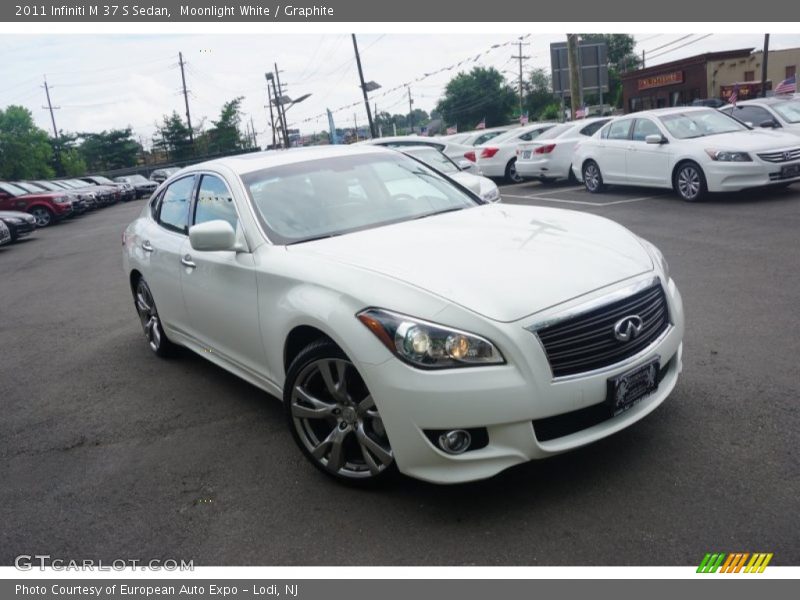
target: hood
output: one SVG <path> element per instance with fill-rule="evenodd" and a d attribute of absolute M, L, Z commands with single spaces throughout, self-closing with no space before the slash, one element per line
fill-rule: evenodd
<path fill-rule="evenodd" d="M 516 320 L 598 289 L 651 270 L 653 265 L 648 253 L 632 233 L 610 220 L 574 211 L 556 209 L 493 204 L 343 235 L 336 237 L 288 246 L 290 252 L 331 260 L 387 275 L 437 295 L 494 320 L 507 322 Z M 403 307 L 386 306 L 387 309 L 403 310 Z"/>
<path fill-rule="evenodd" d="M 685 140 L 680 140 L 681 144 L 688 141 L 704 148 L 712 148 L 722 150 L 757 152 L 795 148 L 798 144 L 797 135 L 771 130 L 755 129 L 753 130 L 720 134 Z"/>
<path fill-rule="evenodd" d="M 28 213 L 19 211 L 12 211 L 0 210 L 0 218 L 17 218 L 25 220 L 26 222 L 35 221 L 34 217 Z"/>

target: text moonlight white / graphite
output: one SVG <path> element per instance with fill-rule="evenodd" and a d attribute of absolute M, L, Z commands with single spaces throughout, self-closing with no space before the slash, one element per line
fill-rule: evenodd
<path fill-rule="evenodd" d="M 268 17 L 275 18 L 286 17 L 301 18 L 324 17 L 331 17 L 335 14 L 333 8 L 323 5 L 299 6 L 290 4 L 271 7 L 260 5 L 222 5 L 200 6 L 180 5 L 180 16 L 197 17 L 210 17 L 221 18 L 237 16 L 248 17 Z"/>

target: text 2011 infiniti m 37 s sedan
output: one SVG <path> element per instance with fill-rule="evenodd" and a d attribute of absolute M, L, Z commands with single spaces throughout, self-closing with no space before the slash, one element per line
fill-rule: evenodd
<path fill-rule="evenodd" d="M 409 156 L 385 148 L 339 146 L 251 154 L 221 159 L 184 169 L 163 183 L 123 235 L 124 267 L 149 347 L 160 357 L 182 345 L 284 401 L 288 426 L 301 451 L 316 467 L 340 480 L 364 483 L 378 481 L 398 471 L 429 482 L 450 483 L 487 478 L 515 464 L 581 447 L 625 428 L 652 412 L 673 390 L 680 372 L 684 321 L 681 298 L 659 249 L 612 221 L 575 211 L 486 203 L 451 179 Z"/>

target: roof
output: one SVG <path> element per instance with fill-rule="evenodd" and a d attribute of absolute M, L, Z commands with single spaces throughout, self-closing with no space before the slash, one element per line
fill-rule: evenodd
<path fill-rule="evenodd" d="M 190 168 L 225 167 L 239 174 L 247 173 L 271 167 L 301 162 L 343 156 L 361 155 L 374 153 L 391 152 L 390 150 L 370 145 L 328 145 L 278 150 L 270 150 L 237 155 L 212 160 L 194 165 Z"/>
<path fill-rule="evenodd" d="M 709 111 L 718 112 L 717 109 L 704 106 L 685 106 L 681 107 L 671 107 L 647 110 L 627 114 L 619 118 L 630 117 L 632 118 L 649 115 L 658 116 L 672 114 Z"/>
<path fill-rule="evenodd" d="M 710 52 L 680 59 L 646 68 L 624 72 L 619 75 L 621 80 L 625 80 L 642 77 L 646 77 L 655 74 L 699 63 L 706 63 L 718 60 L 724 60 L 734 58 L 743 58 L 751 55 L 756 48 L 750 47 L 724 51 Z"/>

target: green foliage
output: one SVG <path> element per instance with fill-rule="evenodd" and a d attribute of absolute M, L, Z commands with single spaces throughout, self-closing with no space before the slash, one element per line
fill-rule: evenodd
<path fill-rule="evenodd" d="M 538 68 L 531 71 L 528 81 L 524 83 L 524 109 L 528 111 L 528 114 L 531 121 L 546 118 L 542 115 L 548 107 L 553 104 L 554 100 L 551 83 L 551 77 L 548 71 L 544 69 Z M 556 109 L 556 117 L 558 114 L 558 109 Z"/>
<path fill-rule="evenodd" d="M 589 42 L 606 42 L 608 49 L 609 87 L 608 99 L 603 100 L 621 108 L 622 104 L 622 88 L 619 74 L 628 71 L 638 68 L 641 63 L 641 58 L 634 52 L 635 40 L 633 36 L 626 34 L 581 34 L 581 40 Z"/>
<path fill-rule="evenodd" d="M 559 120 L 561 117 L 561 110 L 560 103 L 556 102 L 550 104 L 546 106 L 538 116 L 538 119 L 543 121 L 554 120 Z"/>
<path fill-rule="evenodd" d="M 60 174 L 71 177 L 83 175 L 87 173 L 87 165 L 78 149 L 74 148 L 67 148 L 62 152 L 60 154 Z"/>
<path fill-rule="evenodd" d="M 213 127 L 202 134 L 203 139 L 201 143 L 207 146 L 207 152 L 213 155 L 234 152 L 249 146 L 248 142 L 242 138 L 239 129 L 242 117 L 241 108 L 243 97 L 238 97 L 227 102 L 222 107 L 218 121 L 212 121 Z"/>
<path fill-rule="evenodd" d="M 28 109 L 21 106 L 10 105 L 4 110 L 0 110 L 0 179 L 13 179 L 46 178 L 54 176 L 54 171 L 51 166 L 52 150 L 47 133 L 35 125 L 32 114 Z"/>
<path fill-rule="evenodd" d="M 436 111 L 441 114 L 446 125 L 457 125 L 464 130 L 471 129 L 485 117 L 487 127 L 504 124 L 508 122 L 518 101 L 516 92 L 505 81 L 501 73 L 493 68 L 474 67 L 469 73 L 461 72 L 448 82 L 444 96 L 437 104 Z"/>
<path fill-rule="evenodd" d="M 114 129 L 97 133 L 79 133 L 74 136 L 73 143 L 78 143 L 77 148 L 85 164 L 85 168 L 92 172 L 101 172 L 121 168 L 135 166 L 139 155 L 142 149 L 139 143 L 133 139 L 132 128 Z M 62 166 L 66 170 L 67 166 L 62 152 Z M 77 164 L 73 162 L 72 167 L 77 168 Z"/>
<path fill-rule="evenodd" d="M 191 143 L 190 130 L 176 110 L 170 116 L 165 115 L 161 124 L 157 124 L 157 131 L 153 141 L 153 147 L 155 151 L 166 153 L 168 160 L 177 161 L 190 159 L 193 155 L 193 151 Z"/>

